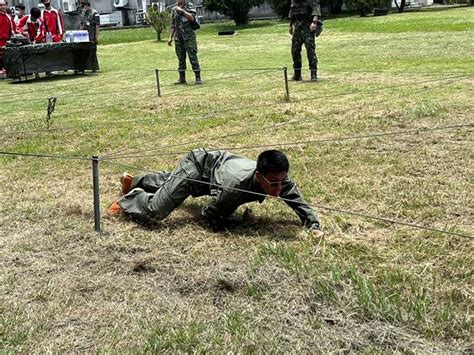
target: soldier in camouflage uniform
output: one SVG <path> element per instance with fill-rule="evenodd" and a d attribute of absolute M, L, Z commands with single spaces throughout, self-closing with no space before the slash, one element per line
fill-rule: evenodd
<path fill-rule="evenodd" d="M 292 36 L 292 46 L 291 50 L 293 61 L 294 74 L 292 79 L 298 81 L 302 80 L 301 72 L 302 66 L 302 60 L 301 55 L 302 45 L 304 44 L 306 49 L 312 81 L 317 81 L 317 67 L 316 44 L 315 38 L 318 31 L 318 26 L 320 26 L 318 19 L 321 15 L 319 0 L 292 0 L 289 16 L 290 18 L 290 27 L 289 31 Z"/>
<path fill-rule="evenodd" d="M 176 5 L 172 10 L 172 15 L 170 36 L 167 45 L 172 46 L 173 37 L 175 40 L 175 51 L 179 61 L 179 79 L 175 84 L 186 84 L 186 79 L 185 75 L 186 71 L 186 52 L 188 56 L 194 72 L 196 80 L 196 84 L 201 84 L 200 68 L 197 53 L 197 45 L 196 36 L 192 27 L 191 23 L 196 21 L 196 10 L 193 4 L 185 0 L 178 0 Z"/>
<path fill-rule="evenodd" d="M 202 213 L 212 226 L 218 229 L 225 226 L 230 217 L 239 206 L 254 201 L 263 202 L 267 195 L 284 198 L 284 202 L 298 215 L 304 227 L 312 230 L 314 234 L 321 235 L 319 219 L 313 210 L 304 200 L 294 182 L 288 178 L 289 164 L 288 159 L 282 152 L 275 150 L 264 151 L 259 156 L 257 162 L 243 157 L 238 156 L 224 150 L 208 150 L 203 148 L 193 150 L 187 154 L 173 172 L 162 172 L 133 177 L 125 172 L 122 177 L 122 192 L 124 196 L 112 204 L 108 211 L 109 215 L 118 216 L 123 214 L 137 218 L 150 217 L 161 220 L 165 218 L 189 196 L 195 197 L 209 195 L 213 197 L 213 201 L 203 209 Z"/>
<path fill-rule="evenodd" d="M 94 69 L 99 67 L 97 56 L 97 44 L 99 43 L 100 23 L 100 17 L 98 11 L 92 8 L 90 2 L 86 1 L 81 3 L 82 7 L 80 29 L 83 30 L 87 30 L 89 34 L 89 41 L 94 42 L 95 46 L 91 49 L 90 59 L 93 63 Z M 92 70 L 92 72 L 96 72 L 96 70 Z"/>

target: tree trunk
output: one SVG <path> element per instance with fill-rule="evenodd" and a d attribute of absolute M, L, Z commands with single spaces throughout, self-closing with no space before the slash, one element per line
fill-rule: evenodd
<path fill-rule="evenodd" d="M 401 0 L 400 8 L 399 11 L 400 13 L 403 12 L 406 5 L 406 0 Z"/>
<path fill-rule="evenodd" d="M 406 0 L 400 0 L 400 6 L 397 1 L 398 0 L 394 0 L 396 6 L 399 13 L 402 13 L 403 12 L 406 5 Z"/>
<path fill-rule="evenodd" d="M 234 20 L 236 25 L 244 25 L 248 24 L 249 20 L 249 15 L 248 17 L 249 10 L 246 11 L 246 10 L 242 8 L 237 8 L 239 9 L 234 9 L 233 14 L 233 16 L 232 16 Z"/>

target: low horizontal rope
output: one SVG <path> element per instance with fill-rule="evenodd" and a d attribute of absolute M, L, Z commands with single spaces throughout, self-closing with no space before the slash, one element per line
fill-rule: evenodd
<path fill-rule="evenodd" d="M 414 72 L 401 71 L 403 72 L 380 70 L 381 71 L 373 70 L 332 70 L 326 69 L 324 70 L 318 70 L 319 73 L 324 75 L 324 73 L 329 74 L 347 73 L 366 74 L 380 74 L 403 75 L 470 75 L 468 76 L 474 75 L 474 73 L 467 73 L 459 71 L 439 72 L 413 71 Z M 137 73 L 147 73 L 150 75 L 150 79 L 153 79 L 154 74 L 153 69 L 146 69 Z M 15 93 L 11 94 L 0 95 L 0 99 L 12 98 L 19 95 Z M 202 69 L 201 71 L 226 72 L 226 69 Z M 118 79 L 134 79 L 137 77 L 132 75 L 133 76 L 119 76 Z M 264 68 L 262 69 L 275 71 L 278 70 L 283 70 L 283 67 L 276 67 L 274 68 Z M 27 101 L 38 101 L 47 100 L 47 96 L 43 98 L 36 98 L 30 99 Z M 233 71 L 242 71 L 261 70 L 259 69 L 250 69 L 240 68 Z M 158 69 L 161 71 L 165 71 L 169 72 L 178 71 L 178 69 Z M 63 85 L 55 87 L 57 89 L 70 88 L 70 85 Z M 18 100 L 14 101 L 3 102 L 5 103 L 24 102 L 24 100 Z M 114 84 L 109 85 L 101 85 L 101 89 L 113 86 Z M 77 95 L 86 94 L 89 92 L 81 92 Z M 294 70 L 289 65 L 287 70 Z M 76 94 L 67 94 L 67 96 L 73 96 Z M 58 96 L 56 97 L 65 97 L 64 95 Z M 90 93 L 91 96 L 97 93 Z"/>
<path fill-rule="evenodd" d="M 193 140 L 172 144 L 164 145 L 151 149 L 142 149 L 138 150 L 124 149 L 113 153 L 109 153 L 105 156 L 108 157 L 127 154 L 128 155 L 144 152 L 160 150 L 168 148 L 183 146 L 193 143 L 202 143 L 211 140 L 220 139 L 258 132 L 263 130 L 270 131 L 291 125 L 294 125 L 298 127 L 309 126 L 314 123 L 309 122 L 301 123 L 309 118 L 305 116 L 299 119 L 268 126 L 258 129 L 247 129 L 234 133 L 224 135 L 220 135 L 204 138 L 199 138 L 199 141 Z M 366 106 L 366 103 L 360 105 L 351 107 L 344 109 L 337 109 L 321 112 L 317 112 L 317 114 L 326 115 L 340 114 L 349 112 Z M 427 89 L 425 88 L 420 89 L 410 92 L 414 94 L 421 92 L 425 92 L 428 90 L 432 90 L 438 87 L 434 86 Z M 205 118 L 215 115 L 217 113 L 231 111 L 236 109 L 227 109 L 213 112 L 206 115 Z M 374 103 L 379 104 L 384 102 L 393 100 L 393 96 L 381 99 Z M 141 146 L 146 145 L 156 144 L 156 138 L 160 137 L 154 137 L 153 141 L 142 143 Z M 449 85 L 453 82 L 451 81 L 446 84 Z M 399 95 L 405 95 L 402 93 L 396 93 Z M 167 135 L 172 132 L 167 131 Z M 189 116 L 188 114 L 183 117 Z"/>
<path fill-rule="evenodd" d="M 312 125 L 314 122 L 308 122 L 308 117 L 303 117 L 303 118 L 282 123 L 271 125 L 258 129 L 248 129 L 238 132 L 229 134 L 213 136 L 205 138 L 201 138 L 198 140 L 189 141 L 173 144 L 164 145 L 151 149 L 142 149 L 138 150 L 124 149 L 111 153 L 106 154 L 106 157 L 111 157 L 119 155 L 128 155 L 152 151 L 161 150 L 167 148 L 182 146 L 206 142 L 210 140 L 215 140 L 242 135 L 264 130 L 270 131 L 291 125 L 299 127 Z M 366 103 L 360 105 L 354 106 L 344 109 L 337 109 L 321 112 L 316 112 L 316 114 L 327 115 L 347 113 L 348 112 L 359 109 L 366 106 Z M 157 138 L 161 138 L 159 137 L 155 137 L 150 140 L 140 142 L 141 146 L 146 145 L 151 143 L 156 144 Z M 381 99 L 374 103 L 379 104 L 388 101 L 393 100 L 393 96 Z M 439 86 L 435 86 L 425 90 L 425 88 L 413 91 L 412 94 L 435 89 Z M 166 131 L 167 135 L 173 131 Z M 404 93 L 398 93 L 398 95 L 402 95 Z M 452 83 L 453 82 L 449 82 L 448 85 Z M 210 116 L 209 113 L 206 117 Z"/>
<path fill-rule="evenodd" d="M 92 112 L 98 110 L 111 108 L 118 107 L 123 107 L 123 99 L 119 100 L 121 101 L 112 104 L 99 106 L 95 106 L 84 109 L 55 114 L 55 118 L 59 118 L 69 116 L 74 114 Z M 191 87 L 186 87 L 185 89 L 172 91 L 166 94 L 166 97 L 177 95 L 181 93 L 199 89 L 205 89 L 205 85 L 196 85 Z M 30 122 L 40 121 L 44 119 L 38 118 L 33 119 L 0 126 L 0 128 L 6 128 L 18 126 Z M 227 79 L 239 79 L 249 76 L 247 75 L 234 75 L 224 77 L 205 80 L 207 84 L 207 82 L 215 81 L 219 81 Z M 151 99 L 155 100 L 158 97 L 153 96 L 151 97 L 142 97 L 134 100 L 130 100 L 127 102 L 138 102 Z M 258 74 L 253 73 L 252 76 L 268 73 L 268 72 L 256 73 Z M 176 85 L 172 84 L 164 87 L 176 87 Z M 150 88 L 150 93 L 155 91 L 155 89 Z M 71 95 L 70 97 L 75 97 L 77 96 Z M 135 90 L 132 94 L 136 94 Z M 43 101 L 48 99 L 44 98 Z M 116 92 L 115 90 L 110 92 Z M 82 95 L 76 95 L 79 97 Z"/>
<path fill-rule="evenodd" d="M 449 231 L 435 228 L 433 227 L 420 225 L 415 223 L 396 220 L 388 218 L 350 211 L 343 209 L 326 206 L 325 205 L 307 204 L 313 208 L 327 210 L 327 211 L 340 213 L 365 218 L 381 221 L 388 223 L 401 225 L 424 230 L 466 238 L 470 239 L 474 239 L 474 237 L 469 235 Z M 170 174 L 173 177 L 183 179 L 188 181 L 233 191 L 241 192 L 258 196 L 273 198 L 285 202 L 296 203 L 295 201 L 288 199 L 279 197 L 275 197 L 262 193 L 241 189 L 194 179 L 187 177 Z M 124 168 L 150 172 L 153 173 L 158 173 L 158 171 L 153 170 L 141 167 L 114 162 L 107 160 L 102 160 L 103 162 L 115 165 Z"/>
<path fill-rule="evenodd" d="M 184 85 L 185 87 L 184 89 L 172 91 L 165 93 L 164 97 L 168 97 L 196 90 L 202 89 L 206 89 L 206 84 L 212 82 L 216 82 L 225 80 L 230 79 L 235 79 L 233 80 L 245 78 L 249 76 L 247 73 L 243 75 L 232 75 L 221 77 L 206 79 L 207 78 L 202 78 L 204 85 L 198 85 L 188 86 Z M 254 77 L 257 75 L 266 74 L 270 71 L 266 70 L 268 71 L 263 71 L 255 73 L 254 71 L 251 76 Z M 161 88 L 166 87 L 176 87 L 177 85 L 173 84 L 171 85 L 161 86 Z"/>
<path fill-rule="evenodd" d="M 128 75 L 122 75 L 121 73 L 125 73 L 130 74 L 130 71 L 126 71 L 114 70 L 114 72 L 107 72 L 108 76 L 107 75 L 107 79 L 112 80 L 123 80 L 136 79 L 136 74 Z M 77 78 L 79 80 L 83 83 L 88 84 L 95 79 L 100 76 L 92 76 L 84 75 L 78 76 L 66 75 L 62 76 L 62 77 L 67 78 L 65 81 L 70 78 L 73 79 Z M 61 85 L 55 85 L 54 90 L 63 90 L 64 88 L 71 89 L 71 83 L 67 84 Z M 154 69 L 146 69 L 148 70 L 138 72 L 141 74 L 146 73 L 150 75 L 150 79 L 154 80 Z M 0 99 L 7 98 L 12 98 L 19 95 L 17 92 L 12 94 L 0 95 Z M 111 87 L 116 84 L 101 84 L 101 89 Z M 80 93 L 87 92 L 90 90 L 81 90 Z M 41 85 L 42 83 L 40 82 L 35 84 Z M 118 74 L 118 77 L 111 74 Z M 92 79 L 89 81 L 86 79 Z M 41 91 L 44 88 L 40 88 Z M 46 97 L 42 99 L 47 99 Z"/>
<path fill-rule="evenodd" d="M 413 85 L 423 84 L 433 82 L 448 80 L 457 79 L 464 76 L 457 76 L 453 77 L 446 78 L 440 79 L 433 79 L 411 83 L 396 84 L 379 88 L 368 89 L 364 90 L 352 91 L 347 92 L 310 97 L 299 99 L 298 101 L 294 101 L 295 103 L 298 102 L 318 99 L 323 99 L 328 98 L 358 94 L 369 93 L 371 92 L 385 90 L 388 88 L 396 88 Z M 93 109 L 107 108 L 115 106 L 123 106 L 123 101 L 119 104 L 99 106 Z M 62 117 L 74 113 L 78 113 L 82 111 L 72 111 L 74 112 L 69 112 L 55 115 L 55 117 Z M 271 104 L 256 105 L 251 108 L 258 108 L 272 106 L 276 103 L 269 103 Z M 143 100 L 143 98 L 139 99 L 130 101 L 128 102 L 137 102 Z M 183 91 L 178 91 L 171 94 L 177 94 Z M 199 88 L 204 86 L 196 86 Z"/>
<path fill-rule="evenodd" d="M 77 93 L 73 93 L 60 95 L 56 95 L 55 97 L 63 99 L 64 98 L 71 98 L 92 96 L 118 92 L 118 89 L 112 90 L 100 90 L 100 92 L 91 92 L 89 91 Z M 202 70 L 205 72 L 222 72 L 245 71 L 262 71 L 266 72 L 278 70 L 282 70 L 282 68 L 264 68 L 258 69 L 253 69 L 221 70 L 215 69 Z M 120 94 L 136 94 L 136 90 L 139 89 L 141 90 L 148 89 L 154 92 L 156 91 L 154 87 L 138 87 L 131 85 L 130 86 L 120 87 Z M 30 102 L 42 101 L 47 100 L 47 96 L 43 98 L 32 98 L 27 100 L 21 99 L 16 100 L 4 101 L 1 103 L 8 104 Z M 213 78 L 205 80 L 206 84 L 208 82 L 220 80 L 227 78 L 225 77 L 223 78 Z M 174 71 L 176 72 L 180 71 L 177 69 L 168 69 L 162 71 L 170 72 Z M 122 91 L 127 89 L 134 89 L 134 91 Z M 174 85 L 170 85 L 164 86 L 161 87 L 174 87 Z M 191 70 L 185 70 L 188 72 L 194 72 Z M 105 88 L 101 85 L 101 89 Z M 243 76 L 235 76 L 238 77 L 245 77 Z M 107 86 L 111 87 L 112 85 Z"/>
<path fill-rule="evenodd" d="M 449 78 L 428 80 L 426 81 L 420 81 L 413 83 L 407 83 L 389 86 L 383 88 L 379 88 L 355 91 L 348 92 L 328 95 L 303 98 L 297 101 L 287 102 L 273 102 L 268 104 L 252 105 L 236 108 L 235 107 L 221 110 L 216 110 L 211 113 L 208 113 L 207 115 L 232 111 L 237 109 L 242 110 L 261 108 L 278 105 L 287 105 L 295 103 L 325 98 L 339 97 L 356 94 L 370 93 L 412 85 L 424 84 L 432 82 L 438 82 L 448 80 L 458 79 L 460 77 L 451 77 Z M 63 126 L 56 128 L 22 131 L 4 132 L 1 136 L 20 134 L 26 134 L 48 132 L 60 130 L 63 131 L 80 129 L 86 127 L 89 129 L 96 127 L 101 127 L 121 124 L 121 122 L 126 123 L 149 120 L 153 121 L 155 118 L 141 118 L 135 119 L 98 124 L 90 123 L 92 124 L 85 123 L 81 126 Z M 83 110 L 81 111 L 77 111 L 55 115 L 55 118 L 62 117 L 75 113 L 88 112 Z M 99 106 L 87 111 L 94 111 L 101 108 L 109 108 L 119 106 L 119 104 L 114 104 L 100 107 Z M 194 116 L 195 114 L 185 114 L 181 117 L 187 117 Z M 138 99 L 143 101 L 143 98 Z"/>
<path fill-rule="evenodd" d="M 263 70 L 268 71 L 280 71 L 284 69 L 284 67 L 265 67 L 261 68 L 232 68 L 210 69 L 201 69 L 198 71 L 203 72 L 227 72 L 246 71 L 259 71 Z M 190 69 L 182 70 L 178 69 L 174 69 L 168 68 L 162 69 L 156 68 L 160 72 L 194 72 L 194 70 Z"/>
<path fill-rule="evenodd" d="M 356 94 L 372 93 L 385 90 L 413 85 L 423 84 L 448 80 L 458 79 L 462 77 L 469 77 L 467 76 L 455 76 L 457 77 L 452 77 L 440 79 L 435 79 L 411 83 L 397 84 L 380 88 L 355 91 L 311 97 L 299 99 L 298 101 L 286 102 L 274 102 L 267 104 L 253 105 L 237 109 L 253 109 L 273 106 L 277 104 L 288 104 L 302 102 L 311 100 L 346 96 Z M 74 111 L 55 115 L 55 118 L 67 116 L 72 114 L 88 112 L 94 111 L 98 109 L 109 108 L 123 106 L 123 103 L 117 104 L 98 106 L 88 110 Z M 19 131 L 6 132 L 0 135 L 1 136 L 17 134 L 23 134 L 43 132 L 48 132 L 53 129 L 45 130 Z M 71 127 L 63 126 L 56 129 L 57 130 L 72 130 L 82 128 L 81 126 Z M 235 110 L 237 108 L 232 108 L 230 109 L 220 110 L 220 112 Z M 141 99 L 131 101 L 134 102 L 142 101 L 149 98 L 139 98 Z M 119 122 L 110 122 L 108 125 L 114 125 L 119 124 Z M 143 119 L 137 119 L 136 121 L 145 120 Z M 90 127 L 94 127 L 93 122 Z M 181 92 L 175 92 L 176 94 Z"/>
<path fill-rule="evenodd" d="M 331 138 L 314 140 L 310 140 L 293 142 L 285 142 L 268 144 L 245 146 L 240 146 L 216 148 L 208 148 L 214 150 L 232 150 L 236 151 L 266 148 L 295 146 L 306 145 L 319 143 L 340 142 L 359 139 L 377 138 L 387 136 L 393 136 L 418 133 L 441 130 L 458 129 L 468 127 L 474 127 L 474 123 L 467 124 L 460 124 L 427 128 L 422 128 L 409 130 L 405 130 L 386 132 L 381 132 L 369 134 L 357 135 Z M 128 155 L 118 155 L 110 156 L 103 158 L 108 160 L 123 159 L 128 159 L 155 156 L 163 156 L 183 154 L 189 152 L 189 150 L 184 151 L 178 151 L 152 154 Z M 142 151 L 142 153 L 146 153 L 146 151 Z M 154 151 L 152 149 L 148 151 Z"/>
<path fill-rule="evenodd" d="M 109 90 L 101 90 L 98 92 L 87 92 L 64 94 L 55 97 L 62 99 L 69 98 L 74 98 L 91 96 L 95 96 L 113 93 L 120 93 L 121 95 L 126 94 L 136 95 L 138 90 L 149 90 L 153 92 L 155 91 L 155 87 L 131 86 L 127 87 L 120 87 L 119 89 Z M 46 97 L 42 98 L 33 98 L 26 100 L 24 99 L 8 101 L 3 101 L 2 104 L 7 104 L 27 102 L 39 102 L 47 100 L 49 98 Z M 134 91 L 124 91 L 124 89 L 131 89 Z"/>
<path fill-rule="evenodd" d="M 15 156 L 30 157 L 43 158 L 47 158 L 63 160 L 86 160 L 90 161 L 93 159 L 88 157 L 69 156 L 55 155 L 36 153 L 24 153 L 18 152 L 4 151 L 0 151 L 0 155 L 9 156 Z"/>

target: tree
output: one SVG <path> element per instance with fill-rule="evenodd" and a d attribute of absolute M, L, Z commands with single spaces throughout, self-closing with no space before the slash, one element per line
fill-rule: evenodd
<path fill-rule="evenodd" d="M 236 25 L 244 25 L 248 23 L 249 19 L 248 15 L 251 8 L 255 6 L 259 6 L 263 4 L 264 0 L 204 0 L 203 3 L 206 8 L 211 11 L 215 11 L 229 17 L 234 20 Z"/>
<path fill-rule="evenodd" d="M 147 11 L 145 17 L 146 21 L 154 28 L 157 34 L 157 39 L 160 43 L 162 41 L 161 36 L 164 30 L 169 24 L 171 16 L 170 10 L 166 9 L 160 10 L 157 3 L 154 3 Z"/>
<path fill-rule="evenodd" d="M 275 13 L 282 19 L 288 19 L 289 12 L 291 4 L 291 0 L 267 0 L 267 2 L 272 8 Z"/>

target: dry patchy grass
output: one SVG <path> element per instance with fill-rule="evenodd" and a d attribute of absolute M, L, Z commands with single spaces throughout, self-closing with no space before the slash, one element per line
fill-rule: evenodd
<path fill-rule="evenodd" d="M 163 222 L 145 226 L 122 219 L 102 218 L 103 234 L 93 233 L 90 163 L 3 157 L 0 178 L 2 290 L 2 352 L 321 352 L 468 352 L 472 350 L 472 299 L 473 241 L 320 210 L 327 238 L 317 241 L 302 231 L 293 213 L 275 201 L 251 205 L 257 219 L 215 234 L 201 219 L 198 212 L 208 199 L 190 200 Z M 134 156 L 117 162 L 159 170 L 173 168 L 182 152 L 197 146 L 234 147 L 234 151 L 255 158 L 260 149 L 247 149 L 242 146 L 322 139 L 386 131 L 472 123 L 472 77 L 449 79 L 453 73 L 469 75 L 473 60 L 469 50 L 470 32 L 430 32 L 373 34 L 338 31 L 329 27 L 319 42 L 322 80 L 319 84 L 291 83 L 291 102 L 284 101 L 282 71 L 253 75 L 243 72 L 204 72 L 205 86 L 173 87 L 174 73 L 162 72 L 164 97 L 155 97 L 153 68 L 175 66 L 173 51 L 149 41 L 100 47 L 103 72 L 98 76 L 47 80 L 26 84 L 1 83 L 3 125 L 22 124 L 3 128 L 3 150 L 88 156 L 118 153 Z M 472 235 L 473 204 L 473 128 L 467 128 L 284 147 L 292 163 L 292 176 L 311 203 L 420 223 Z M 239 36 L 224 39 L 214 38 L 212 25 L 201 33 L 200 44 L 203 68 L 261 67 L 289 65 L 287 26 L 276 25 L 242 30 Z M 42 120 L 44 101 L 12 103 L 11 91 L 33 86 L 46 95 L 59 95 L 51 132 L 44 132 L 43 121 L 26 122 L 33 118 Z M 101 211 L 118 196 L 120 166 L 101 163 Z M 469 17 L 462 10 L 450 14 L 462 21 Z"/>

